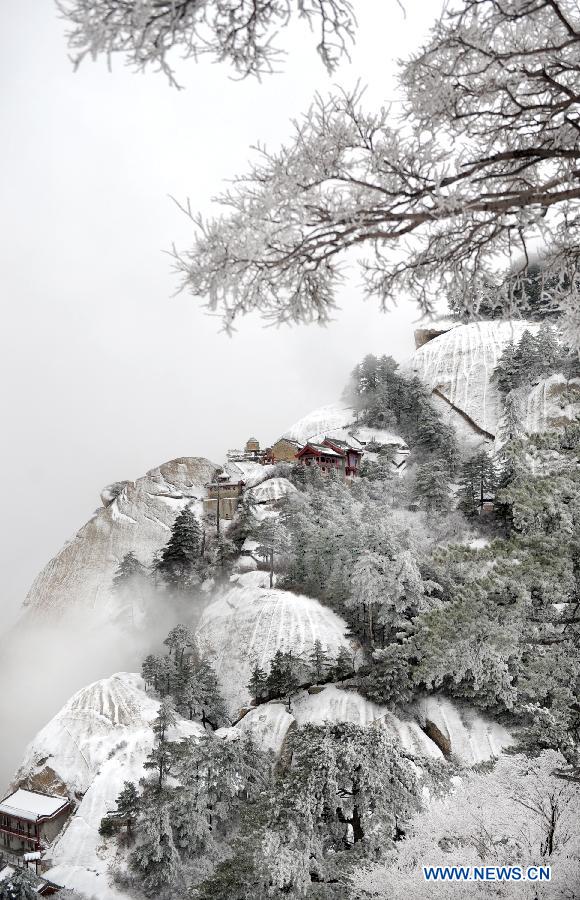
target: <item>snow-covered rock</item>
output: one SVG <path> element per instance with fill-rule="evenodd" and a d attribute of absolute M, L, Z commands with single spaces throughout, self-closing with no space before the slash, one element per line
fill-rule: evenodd
<path fill-rule="evenodd" d="M 292 425 L 282 436 L 299 442 L 303 444 L 308 440 L 321 435 L 325 436 L 339 429 L 348 429 L 354 421 L 354 413 L 353 408 L 338 402 L 317 409 L 311 412 Z"/>
<path fill-rule="evenodd" d="M 15 782 L 31 789 L 48 789 L 47 778 L 52 776 L 65 786 L 67 794 L 80 796 L 86 792 L 110 752 L 128 733 L 145 729 L 156 714 L 159 703 L 146 694 L 140 675 L 121 673 L 95 682 L 77 692 L 39 733 L 27 748 L 22 764 L 15 776 Z"/>
<path fill-rule="evenodd" d="M 122 481 L 118 482 L 115 482 L 103 488 L 100 494 L 101 501 L 104 507 L 109 506 L 119 495 L 125 487 L 129 486 L 132 483 L 128 481 Z"/>
<path fill-rule="evenodd" d="M 296 721 L 294 716 L 288 712 L 283 702 L 269 702 L 249 711 L 235 726 L 242 734 L 250 734 L 258 747 L 263 750 L 271 750 L 279 756 L 290 729 Z"/>
<path fill-rule="evenodd" d="M 115 600 L 110 591 L 113 576 L 119 563 L 128 552 L 134 551 L 142 563 L 151 563 L 154 554 L 167 542 L 173 520 L 187 503 L 197 503 L 201 515 L 201 501 L 205 493 L 205 484 L 210 481 L 216 469 L 214 464 L 204 458 L 179 458 L 161 465 L 134 482 L 119 483 L 106 489 L 104 499 L 106 506 L 99 508 L 93 516 L 45 567 L 33 583 L 25 602 L 30 616 L 54 619 L 71 612 L 95 614 L 105 620 L 113 618 Z"/>
<path fill-rule="evenodd" d="M 292 483 L 286 478 L 277 477 L 267 479 L 256 486 L 246 491 L 246 494 L 253 503 L 273 503 L 282 499 L 292 493 L 296 493 L 296 489 Z"/>
<path fill-rule="evenodd" d="M 157 713 L 159 702 L 145 693 L 141 677 L 134 674 L 120 673 L 87 686 L 72 697 L 63 708 L 40 732 L 27 748 L 23 762 L 15 777 L 16 784 L 48 790 L 52 780 L 58 779 L 62 792 L 66 791 L 79 805 L 46 855 L 51 867 L 46 874 L 47 878 L 101 900 L 116 900 L 125 896 L 111 882 L 108 866 L 115 851 L 113 844 L 106 845 L 98 833 L 101 819 L 111 810 L 126 780 L 138 782 L 144 773 L 143 764 L 153 745 L 150 723 Z M 201 735 L 205 733 L 199 724 L 180 719 L 173 738 Z"/>
<path fill-rule="evenodd" d="M 436 405 L 445 417 L 455 425 L 461 439 L 468 443 L 480 442 L 484 439 L 492 440 L 496 435 L 501 409 L 499 393 L 490 380 L 494 369 L 506 345 L 511 341 L 517 344 L 526 330 L 536 333 L 539 326 L 519 320 L 496 320 L 459 325 L 419 347 L 403 370 L 417 375 L 434 393 L 433 398 Z"/>
<path fill-rule="evenodd" d="M 251 572 L 236 576 L 236 582 L 205 609 L 197 629 L 197 637 L 200 647 L 211 654 L 225 695 L 233 710 L 242 706 L 249 700 L 249 693 L 246 686 L 249 680 L 251 667 L 254 661 L 267 670 L 271 659 L 278 649 L 306 657 L 318 638 L 331 655 L 336 655 L 341 646 L 351 647 L 345 636 L 347 624 L 331 610 L 314 599 L 286 591 L 268 588 L 268 574 L 264 572 Z"/>
<path fill-rule="evenodd" d="M 387 708 L 367 700 L 355 691 L 341 688 L 334 685 L 327 685 L 321 693 L 313 694 L 304 691 L 293 702 L 293 714 L 299 726 L 311 721 L 315 724 L 347 722 L 364 727 L 374 722 L 378 723 L 400 741 L 405 750 L 413 755 L 442 758 L 442 752 L 427 736 L 416 721 L 403 721 L 394 716 Z"/>
<path fill-rule="evenodd" d="M 429 730 L 429 722 L 433 725 L 448 744 L 451 753 L 468 766 L 500 755 L 503 749 L 513 743 L 510 733 L 501 725 L 483 718 L 479 713 L 467 706 L 458 706 L 445 697 L 433 695 L 426 697 L 417 704 L 417 713 L 420 723 Z"/>
<path fill-rule="evenodd" d="M 274 467 L 271 465 L 264 465 L 256 461 L 250 460 L 228 460 L 224 466 L 224 470 L 233 481 L 243 480 L 248 488 L 256 485 L 268 478 Z"/>
<path fill-rule="evenodd" d="M 576 378 L 569 380 L 562 374 L 555 374 L 535 384 L 524 398 L 522 404 L 521 417 L 524 430 L 529 434 L 541 432 L 562 427 L 575 421 L 580 414 L 580 404 L 577 400 L 580 396 L 580 379 Z"/>
<path fill-rule="evenodd" d="M 443 696 L 430 696 L 411 706 L 406 719 L 396 716 L 384 706 L 371 702 L 354 690 L 331 684 L 325 686 L 318 692 L 301 691 L 293 698 L 290 712 L 280 700 L 262 704 L 246 713 L 233 729 L 223 729 L 224 733 L 230 731 L 235 734 L 250 733 L 260 748 L 271 750 L 280 756 L 291 728 L 309 723 L 317 725 L 346 722 L 365 727 L 375 723 L 386 730 L 399 741 L 408 755 L 442 760 L 448 755 L 452 755 L 462 763 L 469 766 L 500 755 L 503 749 L 513 742 L 509 733 L 500 725 L 484 718 L 468 707 L 459 706 Z"/>

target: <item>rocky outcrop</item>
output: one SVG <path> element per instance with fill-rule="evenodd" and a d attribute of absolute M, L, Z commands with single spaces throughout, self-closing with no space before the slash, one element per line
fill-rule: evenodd
<path fill-rule="evenodd" d="M 232 710 L 237 710 L 249 700 L 248 682 L 254 661 L 267 670 L 276 650 L 291 651 L 298 657 L 306 658 L 318 638 L 331 656 L 336 656 L 340 646 L 351 647 L 344 635 L 347 630 L 346 622 L 317 600 L 282 590 L 270 589 L 268 573 L 258 571 L 238 575 L 231 587 L 209 605 L 204 611 L 196 632 L 200 648 L 210 654 L 222 686 L 222 690 Z"/>
<path fill-rule="evenodd" d="M 568 380 L 563 374 L 554 374 L 548 378 L 543 379 L 533 386 L 531 390 L 525 391 L 521 401 L 521 417 L 526 433 L 531 434 L 564 427 L 577 420 L 580 413 L 580 379 L 576 378 Z"/>
<path fill-rule="evenodd" d="M 314 410 L 292 425 L 282 436 L 303 444 L 308 440 L 320 435 L 325 435 L 340 429 L 349 428 L 354 421 L 354 412 L 353 408 L 342 403 L 338 402 Z"/>
<path fill-rule="evenodd" d="M 221 736 L 232 738 L 237 734 L 251 734 L 257 745 L 278 755 L 283 754 L 290 730 L 308 723 L 317 724 L 347 722 L 363 727 L 374 725 L 385 729 L 400 743 L 406 754 L 419 761 L 425 758 L 443 760 L 452 756 L 465 765 L 473 765 L 499 755 L 512 741 L 510 734 L 500 725 L 482 717 L 472 709 L 458 705 L 444 697 L 432 696 L 410 705 L 405 717 L 395 715 L 386 707 L 369 701 L 354 690 L 328 684 L 315 694 L 305 689 L 293 697 L 290 712 L 282 701 L 266 703 L 251 709 L 232 729 L 220 729 Z"/>
<path fill-rule="evenodd" d="M 46 566 L 36 579 L 24 603 L 33 618 L 47 618 L 54 620 L 68 613 L 88 613 L 106 621 L 115 617 L 114 600 L 109 589 L 119 561 L 132 550 L 143 563 L 150 564 L 155 553 L 166 543 L 174 519 L 186 504 L 195 503 L 201 514 L 201 501 L 205 493 L 205 485 L 212 477 L 217 467 L 206 458 L 186 458 L 174 459 L 154 469 L 135 481 L 118 482 L 103 491 L 104 506 L 98 509 L 93 516 Z"/>
<path fill-rule="evenodd" d="M 537 332 L 539 325 L 517 320 L 503 321 L 495 320 L 459 325 L 437 336 L 420 346 L 411 359 L 403 368 L 410 374 L 416 374 L 434 393 L 433 400 L 445 420 L 456 426 L 460 441 L 468 445 L 476 445 L 495 437 L 501 413 L 501 403 L 499 393 L 490 379 L 504 349 L 510 341 L 517 343 L 526 330 Z"/>

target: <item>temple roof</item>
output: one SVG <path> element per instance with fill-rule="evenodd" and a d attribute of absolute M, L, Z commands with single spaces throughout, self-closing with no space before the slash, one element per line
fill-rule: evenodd
<path fill-rule="evenodd" d="M 12 794 L 5 798 L 0 804 L 0 814 L 12 816 L 30 821 L 35 821 L 41 818 L 51 817 L 69 804 L 68 798 L 32 792 L 23 789 L 19 789 Z"/>

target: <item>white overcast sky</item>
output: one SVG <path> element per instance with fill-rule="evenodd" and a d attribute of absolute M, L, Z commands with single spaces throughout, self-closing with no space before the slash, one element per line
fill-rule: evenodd
<path fill-rule="evenodd" d="M 190 234 L 188 222 L 167 197 L 191 198 L 193 207 L 206 213 L 224 178 L 244 169 L 250 144 L 259 140 L 275 147 L 289 135 L 289 120 L 304 111 L 315 91 L 328 92 L 335 82 L 351 87 L 359 78 L 368 85 L 369 103 L 396 98 L 395 61 L 418 45 L 440 4 L 407 0 L 405 17 L 396 0 L 358 0 L 360 32 L 351 62 L 329 79 L 305 30 L 295 29 L 282 40 L 290 53 L 283 74 L 263 80 L 232 81 L 223 65 L 184 63 L 177 68 L 184 91 L 173 90 L 160 74 L 135 75 L 117 59 L 110 73 L 104 63 L 86 62 L 75 74 L 67 57 L 63 26 L 50 0 L 19 0 L 0 7 L 1 151 L 0 279 L 2 303 L 2 503 L 0 630 L 11 620 L 36 573 L 98 506 L 100 487 L 115 480 L 135 478 L 166 459 L 194 454 L 220 461 L 228 447 L 240 445 L 251 433 L 267 444 L 309 410 L 337 399 L 352 367 L 367 353 L 388 353 L 401 360 L 411 352 L 414 309 L 404 304 L 386 316 L 362 297 L 356 279 L 343 295 L 343 307 L 332 326 L 272 329 L 248 319 L 233 340 L 220 333 L 219 323 L 188 296 L 172 297 L 176 284 L 165 250 L 174 242 L 185 248 Z"/>

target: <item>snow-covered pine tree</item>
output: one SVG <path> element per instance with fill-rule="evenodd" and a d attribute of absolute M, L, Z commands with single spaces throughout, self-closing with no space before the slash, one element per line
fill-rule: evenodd
<path fill-rule="evenodd" d="M 354 674 L 354 666 L 353 655 L 345 646 L 341 646 L 338 651 L 336 658 L 332 666 L 331 671 L 332 677 L 337 680 L 341 680 Z"/>
<path fill-rule="evenodd" d="M 247 686 L 251 695 L 257 704 L 261 702 L 266 697 L 267 691 L 267 680 L 268 676 L 256 661 L 252 666 L 250 679 Z"/>
<path fill-rule="evenodd" d="M 178 773 L 183 792 L 189 799 L 182 798 L 179 802 L 179 841 L 181 846 L 187 846 L 191 852 L 198 852 L 203 847 L 214 844 L 234 828 L 243 806 L 253 802 L 269 782 L 274 758 L 259 750 L 249 736 L 240 740 L 226 741 L 209 735 L 205 738 L 186 740 L 179 764 Z M 191 821 L 186 820 L 187 809 L 191 815 Z"/>
<path fill-rule="evenodd" d="M 420 506 L 428 512 L 445 513 L 449 511 L 451 505 L 449 479 L 449 466 L 442 460 L 437 458 L 425 462 L 418 467 L 415 478 L 414 495 Z"/>
<path fill-rule="evenodd" d="M 291 652 L 284 652 L 278 649 L 271 660 L 269 672 L 266 683 L 269 697 L 286 697 L 289 710 L 291 707 L 291 698 L 299 686 L 299 681 L 296 670 L 297 666 L 297 661 Z"/>
<path fill-rule="evenodd" d="M 16 872 L 0 882 L 0 900 L 38 900 L 38 888 L 40 883 L 38 878 L 26 868 L 16 871 Z"/>
<path fill-rule="evenodd" d="M 168 891 L 174 892 L 183 887 L 183 868 L 179 854 L 174 842 L 170 801 L 165 791 L 145 792 L 138 822 L 138 843 L 129 858 L 129 866 L 139 877 L 139 884 L 147 896 L 156 898 L 165 896 Z"/>
<path fill-rule="evenodd" d="M 134 782 L 125 781 L 123 788 L 116 800 L 116 813 L 118 817 L 124 820 L 128 832 L 131 832 L 137 820 L 141 807 L 141 799 Z"/>
<path fill-rule="evenodd" d="M 482 512 L 485 500 L 493 502 L 498 484 L 498 475 L 495 461 L 484 447 L 463 463 L 460 475 L 459 508 L 469 518 L 478 515 Z"/>
<path fill-rule="evenodd" d="M 328 672 L 330 665 L 328 650 L 322 646 L 321 640 L 317 638 L 314 643 L 308 659 L 312 677 L 316 680 L 322 680 Z"/>
<path fill-rule="evenodd" d="M 201 557 L 203 538 L 203 532 L 196 516 L 190 507 L 186 506 L 178 515 L 173 524 L 169 541 L 159 554 L 154 566 L 156 572 L 166 586 L 173 590 L 187 590 L 199 583 L 199 569 L 201 565 Z"/>
<path fill-rule="evenodd" d="M 144 768 L 155 773 L 155 782 L 157 791 L 161 794 L 167 778 L 173 768 L 180 746 L 178 742 L 171 741 L 168 736 L 171 729 L 177 724 L 178 718 L 172 699 L 166 697 L 161 701 L 157 717 L 153 720 L 152 727 L 155 738 L 155 743 L 149 755 L 144 763 Z"/>
<path fill-rule="evenodd" d="M 211 571 L 214 577 L 222 580 L 228 578 L 231 573 L 232 565 L 238 554 L 238 551 L 234 543 L 225 535 L 220 533 L 215 544 L 211 566 Z"/>
<path fill-rule="evenodd" d="M 523 436 L 524 429 L 522 420 L 521 405 L 518 395 L 516 391 L 509 391 L 505 397 L 503 405 L 503 413 L 499 423 L 498 435 L 502 443 L 515 440 Z"/>
<path fill-rule="evenodd" d="M 152 687 L 155 691 L 159 691 L 161 687 L 161 682 L 163 675 L 163 659 L 153 654 L 148 654 L 142 664 L 141 673 L 146 686 Z"/>
<path fill-rule="evenodd" d="M 182 624 L 179 624 L 173 627 L 163 642 L 169 649 L 170 653 L 172 653 L 178 669 L 182 669 L 184 659 L 185 651 L 194 647 L 195 643 L 194 633 L 190 627 Z"/>
<path fill-rule="evenodd" d="M 382 649 L 374 650 L 372 664 L 367 674 L 359 678 L 358 683 L 359 691 L 366 697 L 376 703 L 387 706 L 391 709 L 399 709 L 412 700 L 415 694 L 409 644 L 394 643 Z"/>
<path fill-rule="evenodd" d="M 226 705 L 220 691 L 219 681 L 213 668 L 208 660 L 200 658 L 195 654 L 188 658 L 177 679 L 175 691 L 175 701 L 180 710 L 191 719 L 200 718 L 204 728 L 207 724 L 215 730 L 229 721 Z"/>

